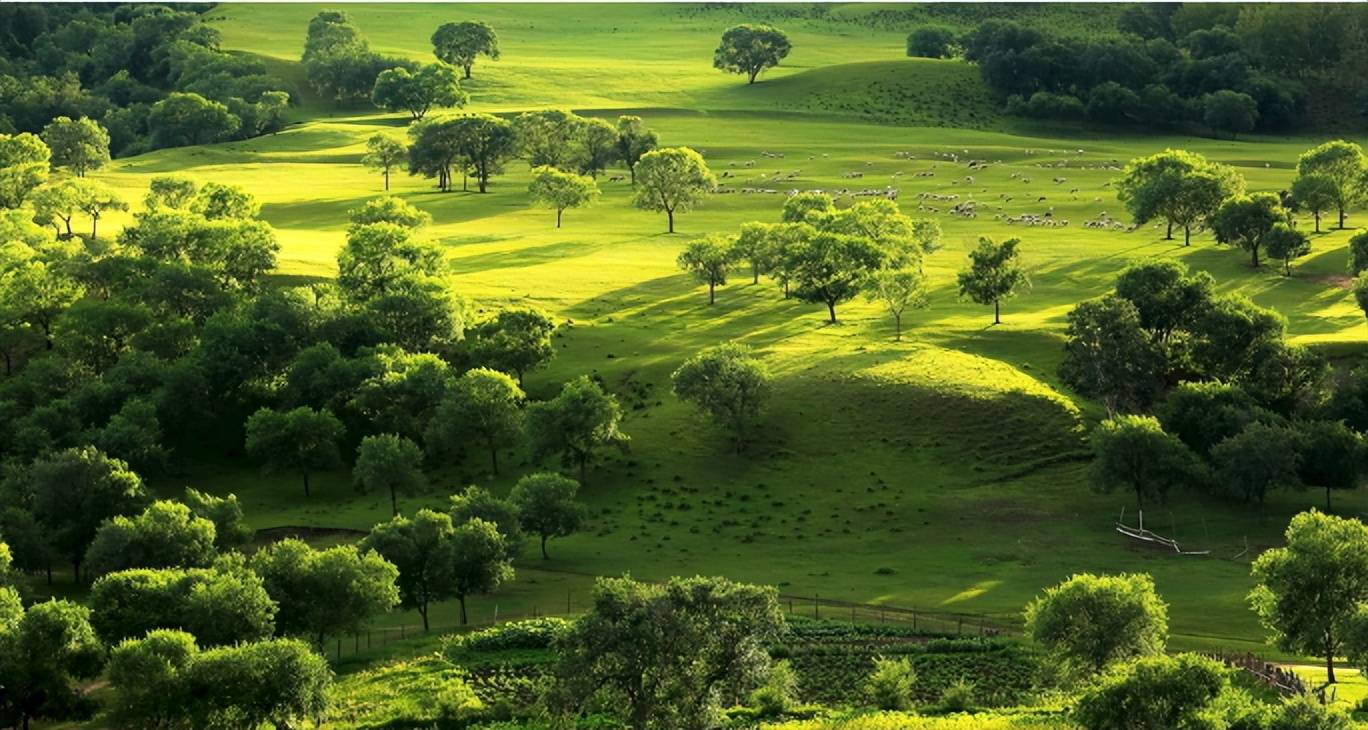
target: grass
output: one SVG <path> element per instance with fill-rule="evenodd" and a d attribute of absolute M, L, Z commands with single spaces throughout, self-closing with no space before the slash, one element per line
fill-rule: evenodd
<path fill-rule="evenodd" d="M 698 147 L 727 187 L 777 190 L 898 187 L 904 211 L 940 220 L 946 247 L 927 258 L 932 307 L 909 318 L 905 342 L 892 342 L 891 324 L 876 305 L 859 301 L 840 306 L 841 325 L 828 326 L 822 308 L 784 300 L 772 283 L 738 275 L 708 307 L 705 291 L 676 269 L 673 258 L 690 237 L 778 217 L 783 193 L 723 194 L 679 218 L 680 235 L 666 236 L 663 216 L 630 208 L 628 183 L 600 180 L 605 195 L 595 208 L 567 211 L 564 229 L 553 228 L 553 213 L 528 205 L 526 165 L 512 161 L 487 194 L 436 193 L 427 181 L 397 176 L 393 192 L 433 214 L 432 236 L 446 248 L 450 286 L 486 311 L 514 302 L 535 303 L 565 322 L 553 365 L 528 377 L 530 394 L 546 398 L 571 376 L 595 371 L 625 400 L 632 453 L 592 472 L 584 493 L 594 512 L 589 531 L 551 543 L 552 560 L 522 560 L 519 579 L 494 596 L 471 601 L 477 617 L 536 610 L 585 597 L 593 575 L 629 573 L 649 580 L 699 572 L 779 585 L 784 594 L 1013 616 L 1041 589 L 1079 571 L 1149 571 L 1170 604 L 1176 645 L 1259 649 L 1263 635 L 1245 604 L 1251 557 L 1276 542 L 1289 516 L 1320 501 L 1318 492 L 1275 494 L 1263 510 L 1184 497 L 1149 515 L 1149 525 L 1213 556 L 1183 557 L 1127 542 L 1110 528 L 1128 498 L 1090 492 L 1082 439 L 1100 409 L 1068 392 L 1056 379 L 1065 314 L 1078 300 L 1104 293 L 1126 260 L 1149 256 L 1172 256 L 1289 317 L 1293 339 L 1357 354 L 1364 344 L 1365 320 L 1343 287 L 1346 231 L 1314 236 L 1314 251 L 1285 278 L 1272 265 L 1253 271 L 1242 253 L 1219 247 L 1204 233 L 1185 249 L 1149 226 L 1130 233 L 1082 226 L 1104 215 L 1125 218 L 1108 184 L 1125 160 L 1169 147 L 1183 147 L 1236 166 L 1255 190 L 1287 188 L 1297 154 L 1321 140 L 1307 136 L 1220 141 L 1078 127 L 1042 127 L 1002 117 L 972 68 L 961 62 L 902 59 L 903 32 L 918 16 L 888 6 L 836 6 L 824 15 L 796 6 L 749 7 L 792 32 L 793 56 L 753 87 L 709 67 L 715 38 L 743 12 L 690 6 L 348 5 L 377 50 L 428 60 L 428 35 L 441 22 L 469 17 L 487 20 L 500 32 L 503 60 L 477 62 L 470 110 L 502 113 L 556 105 L 593 115 L 641 114 L 666 144 Z M 258 197 L 281 238 L 280 280 L 293 284 L 330 277 L 344 235 L 345 211 L 380 192 L 380 177 L 357 164 L 367 136 L 403 133 L 401 116 L 338 107 L 306 96 L 297 123 L 278 135 L 244 142 L 157 152 L 117 162 L 99 176 L 137 200 L 153 175 L 174 173 L 243 186 Z M 730 339 L 753 344 L 776 376 L 774 401 L 761 442 L 741 457 L 669 392 L 668 374 L 694 351 Z M 156 486 L 170 494 L 187 485 L 240 495 L 257 526 L 305 525 L 364 529 L 389 515 L 384 498 L 355 495 L 345 474 L 324 475 L 307 502 L 291 478 L 262 478 L 249 464 L 197 463 Z M 311 6 L 226 4 L 209 13 L 227 48 L 260 56 L 294 78 Z M 1004 306 L 1004 324 L 992 328 L 990 310 L 956 299 L 953 276 L 979 236 L 1020 237 L 1034 286 Z M 443 504 L 446 494 L 474 481 L 501 491 L 535 465 L 516 453 L 514 473 L 491 479 L 476 462 L 436 474 L 433 495 L 405 500 L 404 509 Z M 1002 218 L 1049 212 L 1067 228 L 1009 226 Z M 1359 494 L 1336 498 L 1340 513 L 1361 515 L 1368 501 Z M 971 197 L 979 202 L 977 219 L 951 216 L 948 208 Z M 1088 8 L 1058 9 L 1064 27 L 1081 27 Z M 450 621 L 452 607 L 441 606 L 434 622 Z M 921 200 L 918 195 L 959 196 L 956 201 Z"/>

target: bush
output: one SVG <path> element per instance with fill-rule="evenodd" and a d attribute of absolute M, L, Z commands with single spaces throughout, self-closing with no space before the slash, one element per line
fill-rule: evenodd
<path fill-rule="evenodd" d="M 1027 100 L 1020 96 L 1009 97 L 1006 109 L 1007 114 L 1043 119 L 1080 119 L 1086 116 L 1086 107 L 1076 96 L 1046 92 L 1035 92 Z"/>
<path fill-rule="evenodd" d="M 975 705 L 976 684 L 966 679 L 961 678 L 948 686 L 943 690 L 939 701 L 939 708 L 946 712 L 967 712 L 973 709 Z"/>
<path fill-rule="evenodd" d="M 955 55 L 955 34 L 949 28 L 929 26 L 917 29 L 910 34 L 907 39 L 907 56 L 912 57 L 935 58 L 947 58 Z"/>
<path fill-rule="evenodd" d="M 762 685 L 753 691 L 750 697 L 751 704 L 756 707 L 761 717 L 774 717 L 787 714 L 795 703 L 798 684 L 797 675 L 788 661 L 778 661 L 771 666 Z"/>
<path fill-rule="evenodd" d="M 548 617 L 507 623 L 467 634 L 447 637 L 443 643 L 443 655 L 450 656 L 457 651 L 497 651 L 523 649 L 549 649 L 557 639 L 565 634 L 574 623 L 565 619 Z"/>
<path fill-rule="evenodd" d="M 874 668 L 867 680 L 865 690 L 871 704 L 882 710 L 905 710 L 911 706 L 913 688 L 917 681 L 917 675 L 908 658 L 893 659 L 884 657 L 875 657 Z"/>

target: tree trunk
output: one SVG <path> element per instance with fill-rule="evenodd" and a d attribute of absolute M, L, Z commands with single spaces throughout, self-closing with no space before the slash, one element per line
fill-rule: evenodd
<path fill-rule="evenodd" d="M 430 628 L 429 624 L 428 607 L 425 601 L 418 609 L 422 619 L 424 632 L 427 633 Z"/>
<path fill-rule="evenodd" d="M 472 64 L 467 64 L 463 66 L 464 72 L 464 79 L 471 79 L 471 74 Z"/>
<path fill-rule="evenodd" d="M 92 216 L 92 234 L 91 236 L 92 240 L 97 239 L 97 232 L 98 216 Z"/>
<path fill-rule="evenodd" d="M 1251 249 L 1252 259 L 1252 266 L 1256 268 L 1260 266 L 1259 255 L 1259 250 L 1257 245 Z"/>
<path fill-rule="evenodd" d="M 895 322 L 895 341 L 901 341 L 901 314 L 894 314 Z"/>
<path fill-rule="evenodd" d="M 758 284 L 759 271 L 759 267 L 752 261 L 753 284 Z"/>
<path fill-rule="evenodd" d="M 587 468 L 587 454 L 580 454 L 578 457 L 579 470 L 580 476 L 580 484 L 582 488 L 586 484 Z"/>
<path fill-rule="evenodd" d="M 556 214 L 556 228 L 560 230 L 562 223 L 562 215 L 563 209 L 558 208 Z"/>
<path fill-rule="evenodd" d="M 1321 232 L 1320 223 L 1321 225 L 1321 216 L 1319 212 L 1315 212 L 1313 215 L 1315 224 L 1314 230 L 1316 234 Z"/>
<path fill-rule="evenodd" d="M 996 299 L 994 301 L 994 325 L 1000 324 L 1000 301 Z"/>
<path fill-rule="evenodd" d="M 392 516 L 398 516 L 397 499 L 397 493 L 395 488 L 391 486 L 389 491 L 390 491 L 392 506 Z"/>
<path fill-rule="evenodd" d="M 306 498 L 311 497 L 310 488 L 310 475 L 308 470 L 304 470 L 303 475 L 303 482 L 304 490 Z"/>
<path fill-rule="evenodd" d="M 1327 680 L 1327 684 L 1336 684 L 1337 682 L 1334 671 L 1334 656 L 1333 649 L 1327 647 L 1326 660 Z"/>
<path fill-rule="evenodd" d="M 833 302 L 827 302 L 829 313 L 829 324 L 836 324 L 837 322 L 836 314 Z"/>
<path fill-rule="evenodd" d="M 460 622 L 463 626 L 468 623 L 468 619 L 465 600 L 465 595 L 459 595 L 457 596 L 460 608 Z"/>
<path fill-rule="evenodd" d="M 542 556 L 544 560 L 549 559 L 546 547 L 547 541 L 547 535 L 542 533 L 540 541 L 541 549 Z"/>
<path fill-rule="evenodd" d="M 713 305 L 715 302 L 715 284 L 709 282 L 709 305 Z"/>
<path fill-rule="evenodd" d="M 667 209 L 668 233 L 674 233 L 673 209 Z"/>
<path fill-rule="evenodd" d="M 1185 234 L 1184 243 L 1184 247 L 1190 246 L 1190 238 L 1191 226 L 1185 224 L 1184 229 L 1184 236 Z"/>
<path fill-rule="evenodd" d="M 1339 206 L 1338 209 L 1338 229 L 1344 229 L 1345 225 L 1345 210 L 1343 206 Z"/>
<path fill-rule="evenodd" d="M 1173 240 L 1173 222 L 1168 220 L 1167 224 L 1167 228 L 1165 238 L 1165 240 Z"/>
<path fill-rule="evenodd" d="M 631 185 L 634 186 L 635 184 L 635 163 L 633 163 L 628 165 Z"/>
<path fill-rule="evenodd" d="M 387 168 L 384 173 L 384 189 L 387 193 L 390 188 L 390 180 L 389 182 L 390 173 Z"/>

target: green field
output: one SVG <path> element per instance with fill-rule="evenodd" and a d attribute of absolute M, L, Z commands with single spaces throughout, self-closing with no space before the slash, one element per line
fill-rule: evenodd
<path fill-rule="evenodd" d="M 1263 636 L 1244 600 L 1251 557 L 1277 541 L 1289 515 L 1322 501 L 1319 492 L 1276 494 L 1263 509 L 1183 498 L 1150 513 L 1147 525 L 1211 556 L 1186 557 L 1131 543 L 1111 529 L 1128 497 L 1089 491 L 1084 437 L 1102 409 L 1069 393 L 1057 379 L 1065 314 L 1078 300 L 1104 293 L 1127 260 L 1170 255 L 1287 316 L 1295 341 L 1357 349 L 1368 335 L 1363 316 L 1345 288 L 1345 230 L 1322 234 L 1288 279 L 1201 234 L 1185 249 L 1151 226 L 1131 232 L 1084 227 L 1084 221 L 1126 217 L 1108 185 L 1121 164 L 1134 157 L 1177 146 L 1237 167 L 1253 189 L 1277 191 L 1290 184 L 1297 154 L 1323 139 L 1161 137 L 1083 127 L 1045 127 L 1005 118 L 973 67 L 962 62 L 905 59 L 898 23 L 876 21 L 880 6 L 834 7 L 822 15 L 780 5 L 711 10 L 681 5 L 354 5 L 347 8 L 376 50 L 428 60 L 430 31 L 446 20 L 482 19 L 498 29 L 504 59 L 476 64 L 468 110 L 503 114 L 559 106 L 590 116 L 641 115 L 666 144 L 698 148 L 732 193 L 715 195 L 667 236 L 663 216 L 631 208 L 628 182 L 600 180 L 605 193 L 595 208 L 567 211 L 564 229 L 553 228 L 554 213 L 528 205 L 526 164 L 514 160 L 486 194 L 436 192 L 427 180 L 397 176 L 393 192 L 434 215 L 429 233 L 446 249 L 449 285 L 485 312 L 514 301 L 540 305 L 565 323 L 553 365 L 528 377 L 529 394 L 545 398 L 578 373 L 598 372 L 623 399 L 632 452 L 591 473 L 585 494 L 594 510 L 592 529 L 552 544 L 552 560 L 523 559 L 518 580 L 499 595 L 474 599 L 475 619 L 557 607 L 585 595 L 592 575 L 629 573 L 645 580 L 698 572 L 778 585 L 784 594 L 1013 617 L 1040 589 L 1078 571 L 1149 571 L 1169 602 L 1178 645 L 1256 648 Z M 737 275 L 708 307 L 706 291 L 675 267 L 675 255 L 690 237 L 777 218 L 786 190 L 896 187 L 903 212 L 941 221 L 945 247 L 927 257 L 932 308 L 914 314 L 901 344 L 878 305 L 857 301 L 839 308 L 842 325 L 827 325 L 822 307 L 784 300 L 774 283 Z M 162 151 L 117 161 L 98 176 L 139 200 L 152 176 L 173 173 L 242 186 L 257 196 L 282 242 L 279 279 L 295 285 L 331 277 L 349 209 L 380 192 L 381 178 L 358 164 L 367 138 L 378 131 L 401 134 L 407 116 L 332 105 L 306 95 L 287 131 L 251 141 Z M 742 457 L 669 392 L 669 373 L 695 351 L 731 339 L 755 346 L 777 379 L 761 442 Z M 161 481 L 167 494 L 186 486 L 239 494 L 257 528 L 298 525 L 364 529 L 389 515 L 385 498 L 356 496 L 345 472 L 323 477 L 308 503 L 288 478 L 264 478 L 249 464 L 207 463 Z M 303 85 L 297 61 L 313 6 L 235 4 L 209 13 L 228 49 L 265 57 L 274 71 Z M 1004 307 L 1004 323 L 993 327 L 989 309 L 957 300 L 953 277 L 979 236 L 1020 237 L 1034 286 Z M 753 87 L 711 68 L 711 52 L 722 29 L 751 15 L 782 25 L 795 43 L 792 56 Z M 532 465 L 522 458 L 498 480 L 472 467 L 434 477 L 433 505 L 469 482 L 504 490 Z M 1048 212 L 1068 227 L 1008 225 L 1002 218 Z M 1058 8 L 1059 23 L 1086 28 L 1088 8 Z M 949 208 L 970 198 L 978 202 L 976 219 L 950 215 Z M 1339 497 L 1338 512 L 1361 514 L 1368 499 Z M 918 195 L 959 196 L 953 201 L 921 200 Z"/>

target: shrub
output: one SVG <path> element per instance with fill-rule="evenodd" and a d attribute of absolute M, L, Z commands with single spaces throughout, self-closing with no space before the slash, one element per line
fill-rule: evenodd
<path fill-rule="evenodd" d="M 866 682 L 866 693 L 871 704 L 882 710 L 907 710 L 912 704 L 912 690 L 918 679 L 909 659 L 905 657 L 895 659 L 877 656 L 874 661 L 874 668 Z"/>
<path fill-rule="evenodd" d="M 946 712 L 967 712 L 973 709 L 975 705 L 976 684 L 962 677 L 948 686 L 943 690 L 939 702 L 940 709 Z"/>
<path fill-rule="evenodd" d="M 787 714 L 796 701 L 798 681 L 797 675 L 788 661 L 778 661 L 773 664 L 760 687 L 754 690 L 750 697 L 751 704 L 757 708 L 761 716 L 772 717 Z"/>

